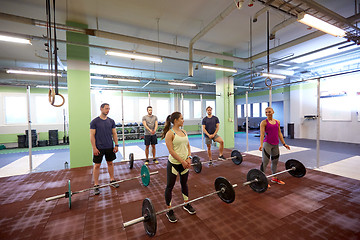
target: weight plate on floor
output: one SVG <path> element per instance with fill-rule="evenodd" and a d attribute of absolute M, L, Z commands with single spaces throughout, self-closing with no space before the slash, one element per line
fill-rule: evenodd
<path fill-rule="evenodd" d="M 71 194 L 72 196 L 71 187 L 71 183 L 69 178 L 68 182 L 68 186 L 69 200 L 69 209 L 71 209 Z"/>
<path fill-rule="evenodd" d="M 217 177 L 214 184 L 215 186 L 215 190 L 221 192 L 218 192 L 218 195 L 221 200 L 227 203 L 232 203 L 235 199 L 235 192 L 233 187 L 229 181 L 226 178 L 222 177 Z M 220 191 L 221 190 L 223 191 Z"/>
<path fill-rule="evenodd" d="M 247 181 L 251 181 L 256 179 L 259 181 L 249 184 L 252 189 L 256 192 L 261 193 L 266 191 L 268 187 L 268 181 L 266 175 L 261 171 L 257 169 L 252 169 L 248 172 L 247 177 Z"/>
<path fill-rule="evenodd" d="M 150 182 L 150 173 L 148 167 L 145 165 L 144 164 L 141 168 L 141 176 L 142 182 L 144 186 L 148 186 Z"/>
<path fill-rule="evenodd" d="M 145 220 L 143 222 L 146 233 L 151 237 L 155 235 L 156 233 L 157 228 L 157 224 L 156 213 L 153 205 L 150 199 L 149 198 L 145 198 L 143 201 L 142 210 L 142 216 L 146 217 L 145 218 Z"/>
<path fill-rule="evenodd" d="M 202 170 L 202 164 L 199 157 L 197 156 L 193 156 L 192 159 L 193 168 L 196 173 L 200 173 Z"/>
<path fill-rule="evenodd" d="M 236 158 L 232 158 L 232 161 L 237 165 L 241 164 L 243 160 L 242 154 L 237 150 L 233 150 L 231 153 L 231 157 L 235 157 Z"/>
<path fill-rule="evenodd" d="M 286 161 L 285 165 L 286 169 L 291 169 L 293 167 L 297 168 L 294 170 L 289 171 L 289 175 L 290 174 L 295 177 L 300 178 L 306 175 L 306 169 L 304 165 L 299 161 L 294 159 L 289 159 L 291 160 Z"/>
<path fill-rule="evenodd" d="M 132 169 L 134 164 L 134 155 L 135 154 L 131 153 L 129 155 L 129 168 Z"/>

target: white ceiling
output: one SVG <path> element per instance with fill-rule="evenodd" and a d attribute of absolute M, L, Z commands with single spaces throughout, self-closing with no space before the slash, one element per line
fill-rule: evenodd
<path fill-rule="evenodd" d="M 165 43 L 188 47 L 190 40 L 204 27 L 209 23 L 231 4 L 235 4 L 233 0 L 185 0 L 179 1 L 157 0 L 56 0 L 56 23 L 65 24 L 67 20 L 87 24 L 89 29 L 95 29 Z M 196 83 L 215 83 L 215 72 L 203 69 L 195 70 L 193 78 L 188 78 L 188 62 L 164 58 L 162 63 L 153 63 L 123 59 L 104 55 L 107 47 L 165 56 L 173 58 L 188 59 L 188 53 L 170 50 L 90 36 L 90 44 L 103 46 L 103 48 L 90 48 L 91 72 L 105 74 L 159 79 L 168 80 L 178 79 Z M 242 8 L 233 11 L 199 40 L 193 48 L 216 53 L 230 53 L 237 57 L 249 58 L 250 26 L 250 20 L 256 12 L 265 7 L 261 2 L 267 1 L 255 1 L 253 8 L 248 6 L 248 0 L 245 0 Z M 33 78 L 4 74 L 4 68 L 47 68 L 47 54 L 44 49 L 45 40 L 34 39 L 31 46 L 17 45 L 10 43 L 0 42 L 0 84 L 31 84 L 48 83 L 46 78 Z M 323 62 L 310 65 L 306 63 L 296 63 L 295 60 L 282 62 L 291 66 L 287 67 L 271 64 L 271 71 L 278 69 L 288 70 L 295 65 L 299 67 L 294 74 L 285 81 L 291 81 L 313 76 L 351 69 L 359 69 L 359 62 L 352 61 L 350 65 L 343 64 L 332 67 Z M 270 61 L 275 61 L 287 57 L 294 58 L 318 49 L 346 41 L 347 40 L 320 33 L 322 36 L 308 40 L 276 52 L 270 55 Z M 40 20 L 46 21 L 45 0 L 0 0 L 1 8 L 0 12 Z M 277 32 L 275 40 L 270 40 L 270 49 L 277 48 L 316 31 L 300 23 L 295 22 Z M 8 19 L 0 18 L 0 32 L 7 32 L 41 37 L 47 33 L 45 28 L 15 22 Z M 256 23 L 252 23 L 252 39 L 253 55 L 266 52 L 267 47 L 266 32 L 266 13 L 261 15 Z M 355 15 L 355 0 L 317 0 L 316 2 L 336 13 L 346 18 Z M 360 58 L 360 52 L 359 45 L 337 50 L 348 42 L 330 49 L 330 55 L 336 54 L 337 61 L 332 60 L 332 64 L 345 59 L 353 59 Z M 240 74 L 235 77 L 235 86 L 247 86 L 249 79 L 249 62 L 234 62 L 234 66 L 238 68 Z M 270 30 L 276 25 L 292 17 L 280 11 L 270 8 Z M 161 82 L 153 82 L 140 90 L 169 90 L 168 85 Z M 254 60 L 254 66 L 259 66 L 256 71 L 266 68 L 266 54 Z M 66 47 L 65 43 L 59 43 L 59 56 L 66 68 Z M 214 58 L 194 54 L 194 60 L 209 63 L 216 63 Z M 215 91 L 214 86 L 200 85 L 197 91 Z M 58 30 L 58 39 L 65 40 L 65 31 Z M 132 88 L 144 86 L 148 81 L 144 79 L 140 84 L 133 84 Z M 256 86 L 260 87 L 264 86 L 263 79 L 256 78 L 258 82 Z M 314 59 L 323 57 L 320 51 Z M 295 0 L 290 2 L 298 3 L 302 0 Z M 66 78 L 60 79 L 65 84 Z M 238 94 L 243 90 L 239 87 Z M 114 67 L 104 67 L 109 64 Z"/>

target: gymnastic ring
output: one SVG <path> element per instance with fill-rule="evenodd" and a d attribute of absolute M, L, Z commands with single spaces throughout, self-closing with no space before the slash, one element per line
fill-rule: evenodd
<path fill-rule="evenodd" d="M 63 106 L 64 102 L 65 104 L 65 99 L 62 94 L 55 94 L 61 97 L 62 99 L 62 103 L 57 105 L 56 104 L 52 104 L 52 106 L 56 107 L 60 107 Z M 55 101 L 55 98 L 54 99 Z"/>
<path fill-rule="evenodd" d="M 48 99 L 50 104 L 53 105 L 55 101 L 55 92 L 53 88 L 49 88 Z"/>
<path fill-rule="evenodd" d="M 60 94 L 55 94 L 55 90 L 52 88 L 49 89 L 49 93 L 48 95 L 50 104 L 55 107 L 59 107 L 63 106 L 63 105 L 65 102 L 65 98 Z M 55 103 L 55 97 L 56 95 L 60 96 L 62 99 L 62 103 L 57 105 L 53 103 Z"/>
<path fill-rule="evenodd" d="M 265 80 L 265 84 L 267 87 L 271 87 L 272 85 L 272 79 L 269 77 L 268 76 Z M 270 84 L 268 84 L 268 82 L 266 81 L 270 80 Z"/>

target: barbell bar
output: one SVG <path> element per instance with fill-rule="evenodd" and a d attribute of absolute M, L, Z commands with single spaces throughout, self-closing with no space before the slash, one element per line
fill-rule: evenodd
<path fill-rule="evenodd" d="M 194 167 L 194 171 L 199 174 L 202 170 L 202 164 L 218 161 L 222 161 L 231 160 L 237 165 L 241 164 L 243 160 L 243 157 L 240 151 L 236 150 L 232 150 L 231 155 L 232 156 L 224 159 L 220 158 L 210 161 L 201 162 L 199 157 L 195 156 L 192 159 L 192 164 L 190 164 Z"/>
<path fill-rule="evenodd" d="M 231 185 L 227 179 L 223 177 L 217 177 L 214 184 L 216 191 L 199 197 L 191 200 L 187 202 L 156 212 L 151 200 L 147 198 L 143 200 L 142 211 L 142 216 L 140 217 L 123 223 L 123 228 L 125 228 L 141 222 L 145 223 L 144 224 L 144 228 L 148 236 L 153 236 L 156 234 L 157 226 L 157 221 L 156 216 L 163 213 L 196 201 L 206 198 L 213 195 L 218 194 L 219 198 L 223 201 L 227 203 L 232 203 L 235 199 L 235 193 L 234 188 L 237 187 L 237 184 Z"/>
<path fill-rule="evenodd" d="M 71 189 L 71 183 L 69 179 L 68 184 L 68 191 L 63 194 L 58 195 L 46 198 L 45 200 L 46 202 L 62 198 L 69 198 L 69 208 L 71 208 L 71 199 L 72 195 L 73 195 L 89 191 L 94 190 L 97 188 L 101 188 L 109 186 L 115 184 L 136 179 L 141 178 L 143 186 L 148 186 L 150 183 L 150 176 L 153 175 L 158 174 L 158 171 L 152 172 L 150 174 L 148 167 L 144 164 L 141 169 L 141 173 L 140 176 L 128 178 L 126 179 L 122 179 L 115 182 L 110 183 L 98 186 L 99 187 L 93 187 L 77 191 L 72 192 Z"/>
<path fill-rule="evenodd" d="M 267 176 L 261 171 L 257 169 L 252 169 L 248 172 L 247 177 L 247 182 L 243 182 L 243 186 L 250 185 L 251 188 L 256 192 L 261 193 L 266 191 L 268 187 L 268 182 L 267 178 L 268 178 L 287 172 L 291 175 L 295 177 L 300 178 L 306 175 L 306 169 L 304 165 L 299 161 L 295 159 L 290 159 L 286 161 L 285 166 L 286 170 L 275 173 Z"/>

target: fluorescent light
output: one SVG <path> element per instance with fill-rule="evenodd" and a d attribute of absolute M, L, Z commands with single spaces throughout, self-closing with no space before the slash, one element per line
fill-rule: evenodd
<path fill-rule="evenodd" d="M 273 78 L 286 79 L 286 76 L 278 74 L 266 73 L 262 73 L 259 75 L 266 77 Z"/>
<path fill-rule="evenodd" d="M 37 85 L 36 88 L 47 88 L 48 90 L 49 86 L 45 85 Z M 69 89 L 66 87 L 62 86 L 58 86 L 58 89 Z M 54 86 L 53 88 L 55 88 Z"/>
<path fill-rule="evenodd" d="M 168 82 L 169 85 L 183 86 L 187 86 L 194 87 L 197 85 L 192 83 L 188 83 L 174 82 Z"/>
<path fill-rule="evenodd" d="M 20 38 L 7 36 L 3 35 L 0 35 L 0 41 L 3 41 L 16 43 L 27 44 L 31 45 L 31 43 L 29 39 Z"/>
<path fill-rule="evenodd" d="M 90 76 L 91 79 L 101 79 L 101 80 L 105 78 L 101 76 Z"/>
<path fill-rule="evenodd" d="M 280 66 L 289 67 L 292 65 L 282 63 L 280 63 L 276 65 Z"/>
<path fill-rule="evenodd" d="M 130 79 L 116 78 L 102 78 L 105 80 L 122 81 L 120 82 L 140 82 L 140 80 L 136 79 Z"/>
<path fill-rule="evenodd" d="M 109 85 L 101 85 L 91 84 L 91 87 L 107 88 L 126 88 L 123 86 Z"/>
<path fill-rule="evenodd" d="M 6 73 L 20 74 L 31 75 L 48 76 L 55 76 L 55 73 L 46 72 L 34 71 L 18 70 L 13 70 L 9 69 L 11 70 L 6 70 Z M 61 74 L 57 74 L 57 76 L 61 77 Z"/>
<path fill-rule="evenodd" d="M 106 55 L 109 55 L 123 57 L 134 59 L 138 59 L 142 60 L 158 62 L 162 62 L 162 59 L 159 57 L 147 55 L 134 53 L 120 52 L 110 51 L 106 51 Z"/>
<path fill-rule="evenodd" d="M 343 30 L 335 26 L 321 20 L 317 18 L 303 12 L 298 14 L 298 18 L 297 21 L 298 21 L 309 26 L 317 29 L 324 32 L 337 37 L 344 37 L 346 34 L 347 33 Z"/>
<path fill-rule="evenodd" d="M 206 69 L 216 70 L 230 72 L 237 73 L 237 70 L 233 68 L 219 67 L 215 66 L 203 65 L 201 66 Z"/>

